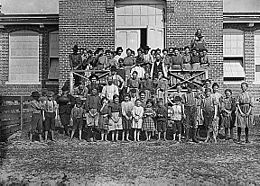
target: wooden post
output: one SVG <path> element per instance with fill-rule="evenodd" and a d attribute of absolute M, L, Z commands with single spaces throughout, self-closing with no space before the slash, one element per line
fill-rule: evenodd
<path fill-rule="evenodd" d="M 73 77 L 73 71 L 70 71 L 70 94 L 73 94 L 73 82 L 74 78 Z"/>
<path fill-rule="evenodd" d="M 21 128 L 21 132 L 23 129 L 23 96 L 21 96 L 20 99 L 20 120 Z"/>

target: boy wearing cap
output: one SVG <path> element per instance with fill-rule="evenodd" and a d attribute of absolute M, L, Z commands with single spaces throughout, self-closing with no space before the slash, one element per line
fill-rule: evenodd
<path fill-rule="evenodd" d="M 72 48 L 73 52 L 73 53 L 69 55 L 69 59 L 71 70 L 79 70 L 82 64 L 82 59 L 81 54 L 78 54 L 78 46 L 76 45 Z M 75 75 L 74 76 L 75 82 L 75 86 L 78 86 L 78 84 L 81 78 L 79 76 Z"/>
<path fill-rule="evenodd" d="M 32 92 L 31 96 L 33 99 L 30 103 L 30 104 L 32 111 L 32 118 L 30 124 L 30 141 L 34 140 L 33 139 L 33 134 L 38 132 L 39 138 L 40 143 L 42 141 L 43 123 L 43 118 L 42 111 L 44 110 L 44 106 L 43 105 L 39 100 L 40 96 L 39 92 L 35 91 L 36 92 Z"/>
<path fill-rule="evenodd" d="M 71 139 L 73 139 L 74 134 L 77 129 L 79 130 L 79 140 L 81 140 L 83 123 L 83 117 L 85 113 L 84 109 L 82 107 L 82 102 L 80 98 L 76 98 L 76 103 L 75 107 L 71 110 L 71 120 L 73 123 L 73 127 L 71 135 Z"/>
<path fill-rule="evenodd" d="M 54 141 L 55 121 L 55 118 L 57 118 L 57 113 L 58 105 L 56 101 L 53 98 L 54 93 L 50 91 L 50 92 L 47 93 L 48 100 L 45 102 L 44 107 L 44 112 L 45 120 L 44 124 L 45 132 L 45 141 L 47 141 L 48 136 L 48 132 L 51 132 L 51 136 L 53 141 Z"/>

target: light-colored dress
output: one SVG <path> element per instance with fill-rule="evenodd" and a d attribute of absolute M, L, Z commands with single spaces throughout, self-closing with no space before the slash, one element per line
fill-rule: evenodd
<path fill-rule="evenodd" d="M 237 103 L 240 107 L 240 108 L 243 113 L 247 113 L 249 111 L 250 107 L 253 107 L 253 98 L 251 94 L 247 92 L 243 92 L 238 96 Z M 250 116 L 242 116 L 240 112 L 238 110 L 237 113 L 237 127 L 245 128 L 249 127 L 250 123 L 252 123 L 253 121 L 252 109 L 249 115 Z"/>
<path fill-rule="evenodd" d="M 133 117 L 133 121 L 132 128 L 135 129 L 140 129 L 142 128 L 142 124 L 143 120 L 142 118 L 144 113 L 144 108 L 142 106 L 136 107 L 138 106 L 134 106 L 133 109 L 132 113 Z"/>
<path fill-rule="evenodd" d="M 131 120 L 127 120 L 126 117 L 126 116 L 130 117 L 132 116 L 132 112 L 134 105 L 135 104 L 131 101 L 126 102 L 124 101 L 123 101 L 122 104 L 122 113 L 123 129 L 126 130 L 130 130 L 132 126 L 132 118 Z"/>

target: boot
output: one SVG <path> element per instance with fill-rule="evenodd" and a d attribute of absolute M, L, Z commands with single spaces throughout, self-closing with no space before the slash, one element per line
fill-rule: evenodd
<path fill-rule="evenodd" d="M 238 132 L 237 130 L 238 134 L 236 135 L 238 135 L 237 142 L 241 142 L 241 127 L 238 127 Z"/>
<path fill-rule="evenodd" d="M 228 128 L 225 128 L 225 140 L 228 140 Z"/>
<path fill-rule="evenodd" d="M 233 134 L 234 136 L 233 132 L 233 128 L 230 128 L 230 139 L 233 140 Z"/>
<path fill-rule="evenodd" d="M 246 143 L 250 143 L 249 140 L 249 131 L 248 127 L 246 128 L 245 129 L 245 135 Z"/>
<path fill-rule="evenodd" d="M 200 143 L 199 142 L 196 135 L 197 129 L 196 128 L 192 128 L 192 141 L 196 143 Z"/>
<path fill-rule="evenodd" d="M 185 133 L 186 133 L 186 137 L 185 141 L 188 142 L 190 138 L 190 129 L 191 128 L 187 127 Z"/>

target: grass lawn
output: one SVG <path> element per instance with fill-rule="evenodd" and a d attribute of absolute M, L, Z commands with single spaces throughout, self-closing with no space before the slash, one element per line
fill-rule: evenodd
<path fill-rule="evenodd" d="M 105 142 L 89 143 L 85 141 L 71 140 L 60 134 L 56 142 L 41 143 L 31 143 L 25 140 L 13 140 L 7 144 L 2 144 L 2 166 L 0 172 L 0 183 L 32 183 L 32 185 L 40 185 L 43 181 L 44 185 L 66 184 L 75 185 L 79 184 L 96 185 L 171 185 L 177 184 L 180 185 L 260 185 L 260 140 L 259 129 L 251 137 L 251 144 L 238 144 L 231 141 L 220 140 L 218 144 L 208 143 L 186 143 L 176 144 L 171 141 L 135 142 Z"/>

